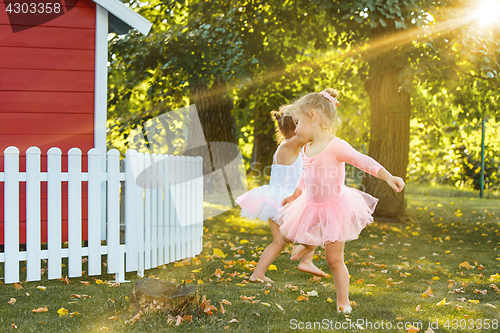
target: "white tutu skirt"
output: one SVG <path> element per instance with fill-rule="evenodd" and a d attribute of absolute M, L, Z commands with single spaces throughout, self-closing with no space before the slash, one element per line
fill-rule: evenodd
<path fill-rule="evenodd" d="M 249 191 L 240 196 L 236 200 L 236 202 L 241 208 L 240 216 L 250 219 L 259 219 L 265 222 L 272 218 L 276 223 L 276 214 L 281 207 L 281 204 L 285 196 L 291 195 L 291 191 L 285 191 L 282 187 L 276 186 L 265 185 Z"/>
<path fill-rule="evenodd" d="M 323 245 L 330 242 L 341 241 L 343 242 L 357 239 L 361 231 L 369 224 L 373 222 L 372 214 L 379 200 L 366 193 L 350 187 L 345 187 L 344 192 L 337 200 L 330 202 L 320 204 L 309 201 L 304 192 L 296 199 L 281 209 L 277 214 L 277 224 L 279 224 L 282 234 L 295 243 L 314 245 Z"/>

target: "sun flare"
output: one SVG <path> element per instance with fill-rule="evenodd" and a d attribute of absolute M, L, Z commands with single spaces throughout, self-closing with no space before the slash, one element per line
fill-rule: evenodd
<path fill-rule="evenodd" d="M 496 22 L 500 19 L 500 0 L 484 0 L 479 6 L 476 12 L 478 18 L 482 24 L 490 24 Z"/>

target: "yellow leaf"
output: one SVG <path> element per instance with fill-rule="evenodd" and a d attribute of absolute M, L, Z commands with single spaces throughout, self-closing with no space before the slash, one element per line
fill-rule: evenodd
<path fill-rule="evenodd" d="M 270 304 L 266 303 L 260 303 L 266 306 L 270 307 Z"/>
<path fill-rule="evenodd" d="M 237 283 L 239 284 L 235 284 L 238 286 L 244 287 L 247 285 L 245 284 Z"/>
<path fill-rule="evenodd" d="M 443 299 L 443 300 L 435 304 L 438 306 L 443 306 L 446 302 L 446 298 Z"/>
<path fill-rule="evenodd" d="M 96 284 L 105 284 L 105 282 L 100 279 L 95 279 Z"/>
<path fill-rule="evenodd" d="M 302 295 L 300 295 L 297 299 L 297 301 L 308 300 L 307 297 L 306 297 Z"/>
<path fill-rule="evenodd" d="M 203 269 L 201 268 L 193 270 L 190 272 L 194 273 L 198 273 Z"/>
<path fill-rule="evenodd" d="M 226 257 L 226 253 L 225 255 L 222 250 L 218 248 L 214 248 L 213 255 L 221 258 L 225 258 Z"/>
<path fill-rule="evenodd" d="M 46 287 L 44 286 L 37 286 L 37 289 L 46 290 Z"/>
<path fill-rule="evenodd" d="M 469 303 L 478 304 L 481 302 L 478 300 L 468 300 Z"/>
<path fill-rule="evenodd" d="M 240 230 L 240 232 L 246 232 L 246 229 L 242 227 Z"/>
<path fill-rule="evenodd" d="M 331 303 L 332 302 L 334 301 L 329 297 L 328 296 L 327 301 Z"/>
<path fill-rule="evenodd" d="M 439 280 L 441 279 L 437 276 L 435 276 L 431 279 L 434 280 Z"/>
<path fill-rule="evenodd" d="M 204 284 L 204 282 L 200 279 L 198 279 L 198 284 Z"/>
<path fill-rule="evenodd" d="M 244 244 L 249 243 L 249 241 L 245 239 L 241 240 L 240 239 L 240 244 Z"/>
<path fill-rule="evenodd" d="M 272 264 L 271 264 L 268 269 L 270 271 L 277 270 L 277 269 L 276 265 Z"/>
<path fill-rule="evenodd" d="M 416 232 L 412 232 L 412 235 L 415 236 L 419 236 L 419 233 L 415 231 Z"/>
<path fill-rule="evenodd" d="M 500 276 L 497 272 L 495 275 L 490 275 L 490 281 L 492 282 L 496 280 L 500 279 Z"/>
<path fill-rule="evenodd" d="M 265 290 L 264 294 L 265 292 L 265 296 L 266 295 L 271 291 L 269 290 Z"/>
<path fill-rule="evenodd" d="M 59 317 L 66 316 L 68 316 L 69 313 L 68 310 L 62 307 L 58 310 L 57 311 L 58 315 L 59 313 Z"/>

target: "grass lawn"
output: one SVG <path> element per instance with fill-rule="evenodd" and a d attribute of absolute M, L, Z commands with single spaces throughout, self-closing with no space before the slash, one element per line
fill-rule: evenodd
<path fill-rule="evenodd" d="M 309 275 L 296 270 L 297 263 L 289 260 L 291 246 L 287 248 L 274 263 L 276 267 L 266 275 L 274 280 L 273 284 L 245 283 L 260 253 L 271 240 L 269 228 L 262 222 L 238 218 L 238 210 L 234 209 L 205 222 L 204 251 L 198 257 L 146 271 L 146 275 L 177 282 L 198 283 L 200 296 L 204 296 L 218 309 L 211 314 L 194 314 L 192 320 L 176 326 L 167 322 L 165 315 L 144 315 L 132 324 L 131 320 L 135 313 L 130 307 L 129 295 L 136 277 L 133 273 L 126 276 L 132 282 L 113 287 L 87 276 L 71 279 L 71 284 L 44 279 L 39 282 L 23 282 L 21 290 L 12 285 L 0 284 L 0 332 L 13 331 L 12 323 L 22 332 L 102 332 L 177 332 L 191 331 L 216 332 L 223 331 L 254 332 L 311 331 L 328 330 L 378 332 L 409 332 L 403 327 L 408 323 L 421 327 L 420 332 L 425 332 L 431 321 L 434 332 L 494 332 L 500 329 L 499 271 L 500 263 L 500 200 L 459 197 L 440 197 L 416 193 L 407 195 L 408 222 L 404 224 L 384 224 L 375 222 L 362 232 L 360 239 L 346 244 L 345 259 L 351 276 L 350 297 L 353 303 L 353 313 L 349 316 L 335 312 L 336 297 L 331 278 L 314 279 Z M 323 249 L 318 248 L 315 264 L 328 272 Z M 47 306 L 48 312 L 32 313 L 33 309 Z M 430 286 L 433 297 L 422 297 Z M 62 308 L 67 309 L 71 316 L 57 313 Z M 101 280 L 111 280 L 112 276 L 100 276 Z M 306 296 L 315 290 L 318 296 Z M 84 285 L 78 281 L 87 281 L 91 285 Z M 362 326 L 354 329 L 356 322 Z M 17 301 L 7 304 L 13 298 Z"/>

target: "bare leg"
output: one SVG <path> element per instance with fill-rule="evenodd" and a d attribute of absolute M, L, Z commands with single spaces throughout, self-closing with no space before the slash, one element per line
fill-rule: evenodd
<path fill-rule="evenodd" d="M 323 277 L 327 277 L 328 275 L 316 266 L 314 264 L 312 261 L 315 249 L 314 250 L 303 255 L 300 262 L 298 266 L 298 269 L 303 272 L 310 273 L 319 276 Z"/>
<path fill-rule="evenodd" d="M 272 233 L 273 239 L 272 243 L 268 245 L 262 254 L 257 265 L 249 279 L 251 281 L 256 281 L 259 279 L 264 281 L 273 282 L 272 280 L 265 276 L 267 270 L 272 263 L 281 252 L 286 246 L 286 244 L 283 240 L 280 234 L 280 230 L 278 225 L 271 219 L 269 219 L 269 225 Z"/>
<path fill-rule="evenodd" d="M 335 242 L 326 244 L 325 249 L 327 262 L 332 274 L 334 284 L 337 295 L 337 310 L 348 313 L 351 309 L 349 299 L 349 274 L 346 266 L 344 262 L 344 242 Z"/>

